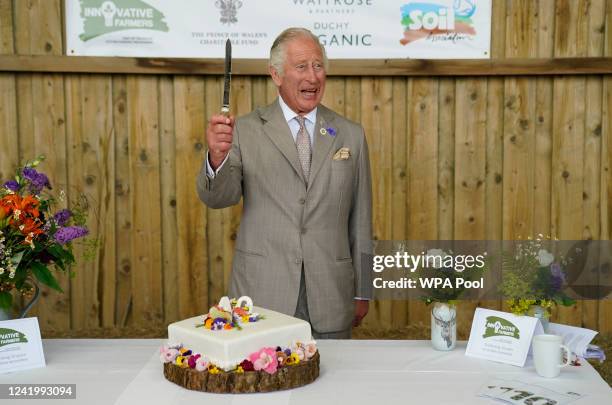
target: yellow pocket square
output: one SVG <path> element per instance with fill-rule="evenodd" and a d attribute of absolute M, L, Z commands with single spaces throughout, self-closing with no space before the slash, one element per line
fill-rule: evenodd
<path fill-rule="evenodd" d="M 334 153 L 333 160 L 345 160 L 349 159 L 350 155 L 350 151 L 349 148 L 345 147 L 341 147 L 335 154 Z"/>

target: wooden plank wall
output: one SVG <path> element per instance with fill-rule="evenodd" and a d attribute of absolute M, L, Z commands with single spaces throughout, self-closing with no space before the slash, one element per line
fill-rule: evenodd
<path fill-rule="evenodd" d="M 64 74 L 0 73 L 0 178 L 7 178 L 18 163 L 42 153 L 48 157 L 43 167 L 49 174 L 57 190 L 64 189 L 69 199 L 85 192 L 94 213 L 89 224 L 102 243 L 93 262 L 79 261 L 74 279 L 62 278 L 65 295 L 45 291 L 36 309 L 43 331 L 160 325 L 204 312 L 226 290 L 241 207 L 210 211 L 198 201 L 193 184 L 205 150 L 206 118 L 218 110 L 222 84 L 219 76 Z M 324 102 L 338 112 L 363 124 L 369 140 L 374 181 L 374 231 L 376 239 L 512 239 L 541 233 L 562 239 L 610 239 L 612 230 L 612 146 L 612 76 L 591 75 L 549 77 L 330 77 Z M 612 56 L 612 0 L 493 0 L 492 58 L 527 58 Z M 62 55 L 65 51 L 61 0 L 0 0 L 0 54 Z M 392 327 L 429 322 L 429 313 L 420 302 L 376 301 L 364 325 L 369 328 Z M 267 77 L 240 77 L 233 80 L 233 111 L 242 114 L 274 100 L 277 91 Z M 561 321 L 612 332 L 612 303 L 584 301 L 555 315 Z M 460 334 L 465 337 L 475 302 L 462 304 Z M 499 309 L 501 302 L 479 303 Z"/>

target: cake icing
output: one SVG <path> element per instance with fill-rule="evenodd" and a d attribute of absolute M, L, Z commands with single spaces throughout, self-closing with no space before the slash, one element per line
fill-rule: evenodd
<path fill-rule="evenodd" d="M 168 345 L 173 346 L 181 346 L 207 357 L 211 364 L 228 371 L 236 368 L 243 360 L 248 359 L 250 355 L 267 347 L 290 347 L 300 344 L 309 344 L 312 340 L 310 324 L 305 321 L 263 308 L 253 307 L 252 311 L 260 316 L 260 321 L 241 323 L 240 328 L 224 329 L 209 329 L 202 327 L 203 317 L 197 316 L 168 325 Z"/>

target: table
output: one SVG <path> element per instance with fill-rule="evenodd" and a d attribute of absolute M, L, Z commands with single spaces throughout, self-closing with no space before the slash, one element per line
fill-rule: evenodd
<path fill-rule="evenodd" d="M 431 349 L 429 341 L 393 341 L 331 340 L 318 342 L 321 358 L 321 375 L 314 383 L 294 390 L 265 394 L 243 395 L 224 395 L 193 392 L 172 384 L 163 378 L 157 350 L 164 341 L 160 339 L 49 339 L 43 341 L 47 364 L 45 368 L 0 375 L 0 384 L 47 383 L 76 384 L 77 400 L 45 401 L 51 405 L 104 404 L 165 404 L 213 403 L 217 405 L 230 404 L 364 404 L 372 405 L 395 404 L 485 404 L 498 403 L 474 395 L 490 378 L 516 379 L 558 390 L 569 390 L 588 395 L 571 404 L 612 404 L 612 390 L 587 361 L 582 366 L 565 368 L 559 378 L 549 380 L 537 376 L 531 364 L 523 368 L 471 358 L 464 355 L 465 342 L 460 342 L 455 350 L 450 352 L 439 352 Z M 41 400 L 19 400 L 17 404 L 42 404 Z"/>

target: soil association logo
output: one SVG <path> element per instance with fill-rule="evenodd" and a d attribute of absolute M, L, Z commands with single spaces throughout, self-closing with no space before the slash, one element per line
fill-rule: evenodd
<path fill-rule="evenodd" d="M 25 334 L 21 332 L 12 329 L 4 328 L 0 328 L 0 347 L 2 347 L 10 344 L 19 343 L 27 343 L 28 341 Z"/>
<path fill-rule="evenodd" d="M 491 316 L 486 318 L 486 328 L 484 333 L 483 338 L 493 337 L 497 336 L 510 337 L 520 340 L 520 330 L 512 323 L 506 319 L 494 316 Z"/>
<path fill-rule="evenodd" d="M 448 6 L 444 4 L 419 2 L 409 2 L 401 7 L 401 23 L 404 28 L 404 35 L 400 42 L 403 45 L 407 45 L 418 40 L 427 39 L 433 42 L 440 41 L 450 41 L 454 42 L 474 36 L 476 32 L 472 18 L 477 9 L 476 4 L 476 0 L 454 0 L 452 6 Z"/>
<path fill-rule="evenodd" d="M 163 13 L 144 2 L 139 0 L 80 0 L 81 10 L 81 17 L 84 22 L 84 32 L 79 35 L 80 40 L 87 41 L 102 35 L 113 32 L 131 29 L 142 29 L 155 30 L 165 32 L 169 30 L 165 21 Z"/>
<path fill-rule="evenodd" d="M 242 7 L 242 1 L 238 0 L 216 0 L 215 5 L 220 11 L 220 23 L 229 25 L 237 23 L 238 21 L 237 17 L 238 9 Z"/>

